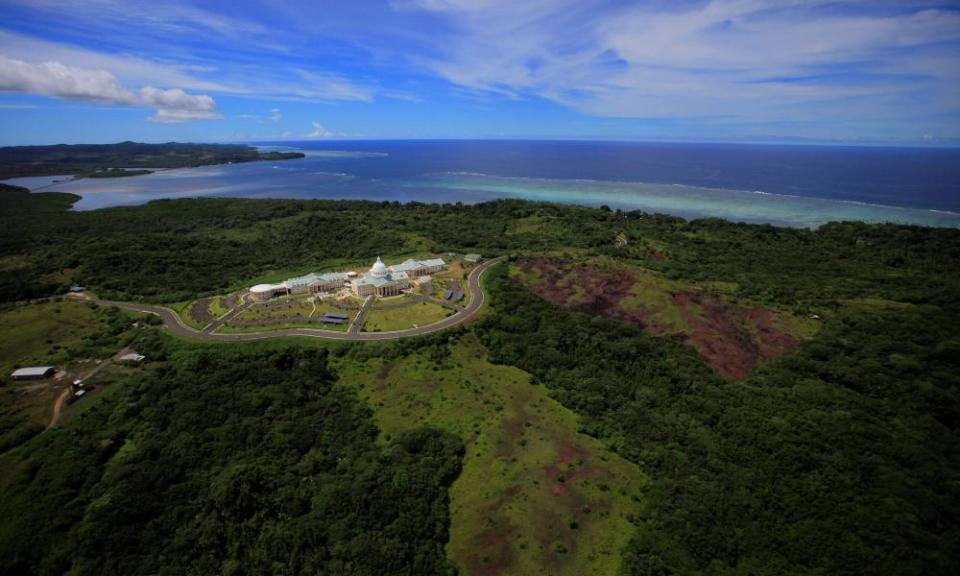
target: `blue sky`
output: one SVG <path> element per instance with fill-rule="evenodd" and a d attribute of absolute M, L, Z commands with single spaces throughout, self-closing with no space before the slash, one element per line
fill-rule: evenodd
<path fill-rule="evenodd" d="M 222 1 L 60 0 L 0 0 L 0 144 L 142 141 L 233 141 L 410 138 L 537 138 L 960 144 L 960 5 L 956 2 L 895 1 L 671 0 L 639 2 L 564 0 Z"/>

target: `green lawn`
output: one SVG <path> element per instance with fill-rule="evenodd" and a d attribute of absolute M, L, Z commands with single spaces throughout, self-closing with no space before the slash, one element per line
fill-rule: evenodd
<path fill-rule="evenodd" d="M 397 360 L 345 361 L 337 368 L 343 383 L 355 387 L 374 410 L 383 441 L 406 430 L 427 424 L 459 435 L 467 446 L 463 471 L 451 488 L 451 534 L 448 553 L 464 574 L 543 575 L 606 575 L 619 573 L 621 551 L 634 531 L 630 520 L 643 514 L 641 491 L 648 481 L 636 467 L 610 452 L 598 441 L 577 432 L 577 417 L 548 396 L 547 389 L 530 383 L 530 375 L 516 368 L 489 364 L 485 350 L 470 334 L 454 347 L 450 358 L 438 365 L 419 352 Z"/>
<path fill-rule="evenodd" d="M 380 331 L 390 331 L 411 328 L 415 326 L 425 326 L 436 322 L 450 315 L 451 311 L 439 305 L 428 302 L 424 302 L 401 308 L 384 310 L 371 310 L 367 316 L 362 330 L 367 332 Z"/>
<path fill-rule="evenodd" d="M 216 297 L 211 300 L 210 308 L 210 312 L 217 318 L 218 318 L 227 313 L 229 309 L 225 307 L 224 302 L 225 296 L 219 296 L 221 297 Z"/>

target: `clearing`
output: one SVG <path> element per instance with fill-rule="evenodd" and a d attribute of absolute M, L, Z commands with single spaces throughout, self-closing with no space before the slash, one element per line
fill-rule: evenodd
<path fill-rule="evenodd" d="M 578 262 L 556 258 L 530 258 L 519 261 L 511 270 L 511 274 L 521 279 L 530 290 L 552 303 L 582 312 L 616 318 L 637 326 L 654 335 L 675 335 L 694 348 L 715 371 L 729 379 L 742 380 L 756 365 L 792 352 L 803 338 L 810 336 L 816 329 L 815 321 L 759 306 L 726 302 L 721 293 L 732 290 L 729 286 L 715 285 L 709 289 L 666 279 L 651 272 L 602 259 Z"/>
<path fill-rule="evenodd" d="M 578 432 L 577 416 L 549 397 L 546 388 L 531 384 L 529 374 L 513 367 L 492 365 L 487 359 L 487 350 L 469 333 L 453 346 L 449 359 L 431 359 L 425 350 L 396 360 L 346 361 L 337 366 L 343 384 L 357 388 L 361 397 L 372 407 L 384 441 L 405 430 L 428 425 L 459 435 L 467 446 L 463 471 L 451 488 L 451 533 L 448 553 L 464 576 L 523 575 L 605 575 L 618 573 L 622 552 L 643 512 L 642 491 L 648 480 L 637 468 L 606 449 L 599 441 Z"/>

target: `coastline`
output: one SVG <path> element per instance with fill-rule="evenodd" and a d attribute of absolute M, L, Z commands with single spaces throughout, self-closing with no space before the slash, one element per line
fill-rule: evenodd
<path fill-rule="evenodd" d="M 938 196 L 948 206 L 936 206 L 937 195 L 926 198 L 904 189 L 902 205 L 869 201 L 870 195 L 855 189 L 832 198 L 829 191 L 839 189 L 836 181 L 820 197 L 809 186 L 800 194 L 747 186 L 743 189 L 719 184 L 734 179 L 727 172 L 712 185 L 625 179 L 613 170 L 603 172 L 610 177 L 591 177 L 598 171 L 556 164 L 556 176 L 497 175 L 501 170 L 444 169 L 419 171 L 421 166 L 459 168 L 491 160 L 454 157 L 425 163 L 419 155 L 368 143 L 355 149 L 327 142 L 318 149 L 266 144 L 250 145 L 258 154 L 303 155 L 300 162 L 290 164 L 258 161 L 208 163 L 201 166 L 160 168 L 149 174 L 119 178 L 80 178 L 73 176 L 26 177 L 4 180 L 5 184 L 23 186 L 34 192 L 65 192 L 81 197 L 72 208 L 78 211 L 143 204 L 153 200 L 212 196 L 247 198 L 355 200 L 382 202 L 462 203 L 473 204 L 500 199 L 512 199 L 600 207 L 697 219 L 719 218 L 726 221 L 800 228 L 816 228 L 834 220 L 960 228 L 960 212 L 951 209 L 952 194 Z M 531 166 L 530 173 L 544 173 L 555 164 Z M 872 194 L 872 198 L 894 198 L 892 191 Z M 505 163 L 503 173 L 514 168 Z"/>

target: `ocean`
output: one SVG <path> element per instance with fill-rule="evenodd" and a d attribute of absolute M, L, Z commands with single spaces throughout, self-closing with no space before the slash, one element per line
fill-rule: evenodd
<path fill-rule="evenodd" d="M 301 160 L 252 163 L 160 171 L 152 175 L 115 179 L 86 179 L 51 183 L 64 178 L 24 178 L 7 181 L 39 191 L 59 191 L 80 194 L 77 210 L 144 203 L 153 199 L 204 196 L 363 199 L 381 201 L 471 203 L 500 198 L 516 198 L 665 213 L 689 218 L 706 217 L 798 227 L 814 227 L 833 220 L 885 221 L 960 228 L 960 149 L 815 146 L 526 141 L 319 141 L 258 143 L 262 149 L 301 150 L 308 156 Z"/>

